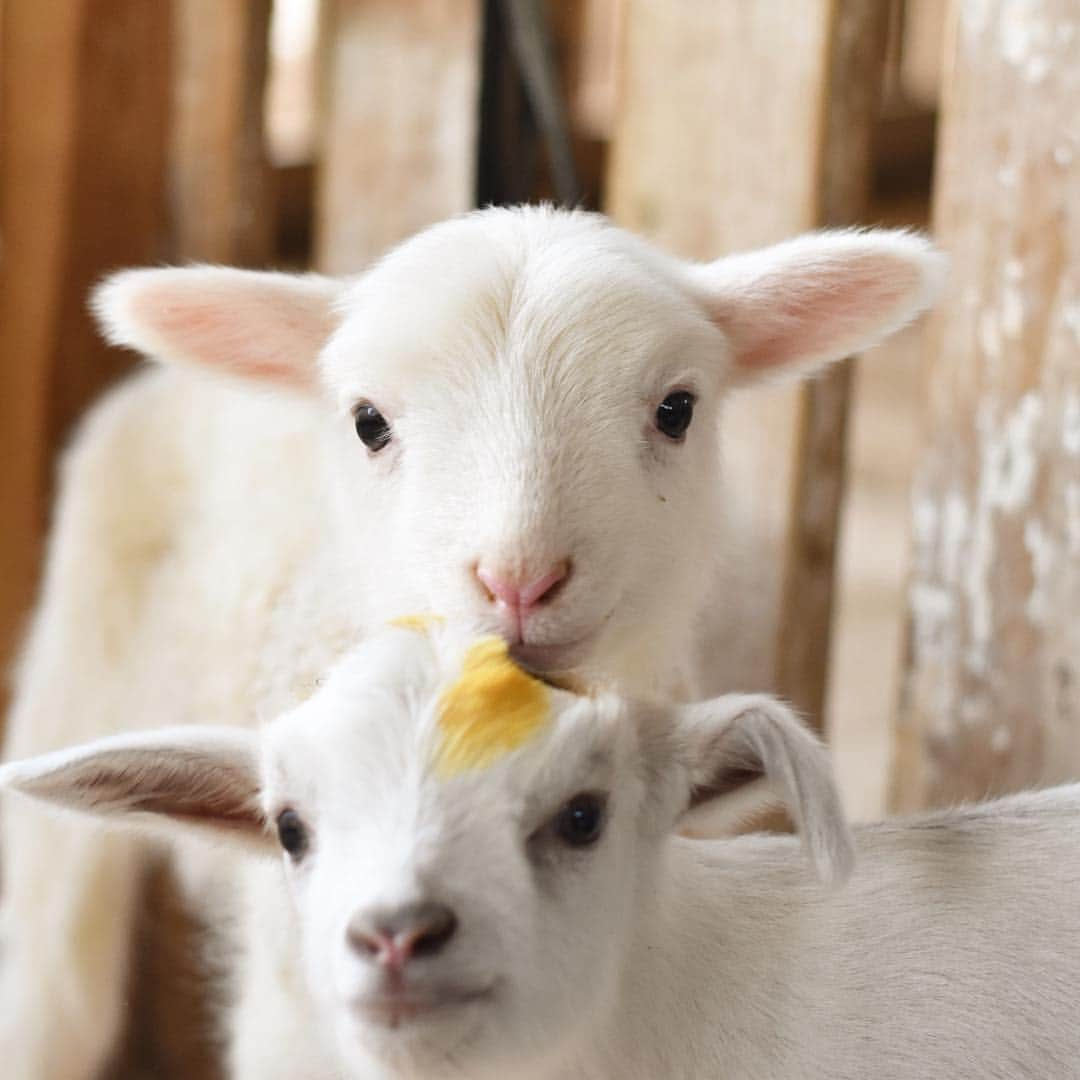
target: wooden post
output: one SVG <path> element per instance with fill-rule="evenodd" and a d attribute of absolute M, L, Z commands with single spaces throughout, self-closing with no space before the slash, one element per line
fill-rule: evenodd
<path fill-rule="evenodd" d="M 796 4 L 697 4 L 689 0 L 662 4 L 630 3 L 626 15 L 622 108 L 617 125 L 608 182 L 609 210 L 619 222 L 644 233 L 681 255 L 702 259 L 773 242 L 817 225 L 855 221 L 864 208 L 870 178 L 860 155 L 867 156 L 884 56 L 886 7 L 875 0 L 809 0 Z M 765 542 L 751 571 L 761 577 L 753 584 L 767 614 L 752 650 L 760 663 L 747 677 L 786 692 L 815 722 L 821 717 L 828 646 L 836 524 L 841 488 L 847 376 L 843 373 L 806 393 L 796 388 L 759 392 L 729 406 L 724 435 L 732 499 L 747 510 L 748 524 Z M 783 619 L 786 604 L 798 610 L 798 619 Z"/>
<path fill-rule="evenodd" d="M 110 269 L 177 258 L 240 262 L 263 261 L 269 253 L 261 156 L 261 99 L 268 0 L 174 0 L 174 4 L 124 0 L 5 0 L 3 10 L 0 111 L 3 153 L 0 198 L 0 498 L 5 522 L 0 534 L 0 651 L 8 658 L 33 597 L 40 542 L 46 525 L 55 452 L 86 405 L 133 362 L 129 354 L 106 348 L 89 316 L 86 299 L 92 284 Z M 196 941 L 160 872 L 154 879 L 157 899 L 141 930 L 132 1001 L 139 1003 L 113 1075 L 183 1075 L 192 1079 L 219 1075 L 212 1063 L 206 1002 L 197 996 Z"/>
<path fill-rule="evenodd" d="M 263 137 L 263 105 L 267 71 L 270 0 L 173 0 L 176 66 L 170 164 L 170 184 L 174 255 L 178 260 L 247 265 L 264 265 L 271 256 L 273 224 Z"/>
<path fill-rule="evenodd" d="M 0 498 L 5 526 L 0 531 L 0 662 L 8 663 L 31 603 L 50 496 L 53 454 L 88 400 L 129 366 L 132 358 L 104 346 L 85 306 L 89 289 L 104 272 L 123 265 L 159 261 L 166 252 L 164 190 L 169 101 L 169 5 L 124 0 L 4 0 L 0 98 L 0 239 Z"/>
<path fill-rule="evenodd" d="M 951 10 L 943 93 L 944 113 L 935 199 L 935 230 L 952 259 L 951 294 L 928 334 L 927 437 L 914 499 L 914 565 L 909 597 L 909 639 L 891 802 L 902 811 L 1075 776 L 1080 768 L 1080 161 L 1080 6 L 1073 0 L 1031 0 L 1016 19 L 1016 4 L 959 0 Z"/>
<path fill-rule="evenodd" d="M 480 0 L 418 0 L 404 5 L 400 0 L 328 0 L 326 46 L 327 83 L 317 195 L 316 264 L 327 273 L 348 273 L 362 268 L 392 245 L 428 225 L 472 207 L 473 199 L 482 12 Z"/>
<path fill-rule="evenodd" d="M 845 361 L 805 387 L 800 394 L 794 453 L 793 496 L 777 629 L 776 685 L 779 692 L 823 727 L 830 653 L 838 531 L 845 484 L 847 418 L 851 401 L 852 363 Z M 879 108 L 888 29 L 888 6 L 875 0 L 849 0 L 834 7 L 829 35 L 824 129 L 819 149 L 819 181 L 817 225 L 846 226 L 865 220 L 872 183 L 873 135 Z"/>

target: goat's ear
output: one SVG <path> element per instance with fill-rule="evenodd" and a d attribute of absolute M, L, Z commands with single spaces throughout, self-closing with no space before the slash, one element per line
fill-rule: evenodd
<path fill-rule="evenodd" d="M 825 748 L 786 705 L 765 695 L 729 695 L 680 709 L 677 724 L 678 753 L 682 756 L 689 783 L 687 813 L 707 804 L 721 810 L 725 801 L 741 811 L 760 807 L 766 796 L 779 797 L 796 822 L 805 850 L 821 880 L 841 884 L 851 872 L 854 859 L 853 844 Z"/>
<path fill-rule="evenodd" d="M 933 303 L 942 287 L 946 261 L 924 238 L 898 230 L 814 232 L 758 251 L 729 256 L 691 270 L 693 289 L 711 319 L 726 336 L 732 348 L 730 382 L 735 386 L 786 374 L 805 375 L 826 364 L 867 349 L 909 322 Z"/>
<path fill-rule="evenodd" d="M 262 847 L 270 844 L 259 800 L 260 784 L 255 734 L 241 730 L 215 727 L 177 727 L 114 737 L 0 766 L 0 789 L 13 790 L 60 807 L 127 824 L 160 828 L 176 824 L 230 836 Z"/>
<path fill-rule="evenodd" d="M 334 305 L 345 286 L 342 282 L 315 275 L 294 275 L 207 266 L 122 271 L 103 282 L 94 293 L 92 306 L 108 340 L 161 360 L 200 366 L 300 390 L 312 390 L 316 384 L 318 354 L 340 321 Z"/>

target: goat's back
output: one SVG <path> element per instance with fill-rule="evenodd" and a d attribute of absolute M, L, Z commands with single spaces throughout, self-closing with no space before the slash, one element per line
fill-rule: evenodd
<path fill-rule="evenodd" d="M 726 1080 L 1065 1080 L 1080 1077 L 1080 784 L 856 829 L 857 864 L 849 884 L 832 892 L 812 878 L 794 838 L 754 836 L 719 842 L 675 840 L 672 913 L 663 954 L 651 949 L 631 1007 L 619 1024 L 643 1078 L 668 1058 L 667 1076 L 722 1076 Z"/>

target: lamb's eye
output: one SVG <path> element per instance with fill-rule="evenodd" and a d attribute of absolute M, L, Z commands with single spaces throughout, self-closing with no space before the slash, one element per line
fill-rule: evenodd
<path fill-rule="evenodd" d="M 279 814 L 276 821 L 279 840 L 283 849 L 289 854 L 292 859 L 297 860 L 304 854 L 308 846 L 308 830 L 298 815 L 293 809 L 286 809 Z"/>
<path fill-rule="evenodd" d="M 657 409 L 655 418 L 656 426 L 664 435 L 673 440 L 680 440 L 691 424 L 696 397 L 688 391 L 677 391 L 667 395 Z"/>
<path fill-rule="evenodd" d="M 557 836 L 566 843 L 575 847 L 584 847 L 592 844 L 600 837 L 605 821 L 605 796 L 595 793 L 580 793 L 567 802 L 558 813 L 554 821 L 554 830 Z"/>
<path fill-rule="evenodd" d="M 375 406 L 369 403 L 361 403 L 354 411 L 356 433 L 367 448 L 373 452 L 378 452 L 391 440 L 391 429 L 388 422 Z"/>

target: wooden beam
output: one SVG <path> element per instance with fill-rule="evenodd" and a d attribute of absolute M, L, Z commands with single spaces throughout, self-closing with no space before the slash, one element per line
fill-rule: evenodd
<path fill-rule="evenodd" d="M 31 603 L 50 496 L 53 454 L 88 401 L 131 364 L 131 357 L 105 347 L 90 319 L 85 302 L 91 285 L 106 271 L 125 264 L 157 261 L 166 253 L 164 187 L 169 101 L 169 7 L 137 0 L 4 0 L 0 83 L 0 234 L 3 240 L 0 275 L 0 501 L 5 519 L 0 539 L 0 656 L 9 659 Z"/>
<path fill-rule="evenodd" d="M 268 40 L 271 0 L 173 0 L 175 53 L 174 103 L 170 153 L 170 183 L 174 254 L 177 259 L 260 266 L 270 260 L 273 230 L 270 178 L 264 149 L 263 109 L 268 60 Z"/>
<path fill-rule="evenodd" d="M 326 273 L 347 273 L 360 269 L 391 246 L 432 223 L 469 209 L 473 204 L 482 12 L 480 0 L 416 0 L 406 5 L 397 0 L 328 0 L 325 57 L 327 76 L 317 196 L 316 263 Z"/>
<path fill-rule="evenodd" d="M 795 441 L 792 506 L 777 629 L 776 684 L 778 691 L 823 728 L 831 644 L 839 525 L 845 486 L 847 419 L 851 407 L 852 362 L 839 364 L 801 391 Z M 873 141 L 880 102 L 888 28 L 888 7 L 877 0 L 843 0 L 834 6 L 829 34 L 824 128 L 819 150 L 818 225 L 847 226 L 866 220 L 873 180 Z"/>
<path fill-rule="evenodd" d="M 262 99 L 269 0 L 174 0 L 173 4 L 128 0 L 4 0 L 0 38 L 0 132 L 2 136 L 0 315 L 0 498 L 6 527 L 0 531 L 0 651 L 9 656 L 32 600 L 40 544 L 47 521 L 54 456 L 84 408 L 133 362 L 129 354 L 106 348 L 89 317 L 86 302 L 91 285 L 110 269 L 177 258 L 249 263 L 269 258 L 269 223 L 261 149 Z M 132 1000 L 139 1003 L 113 1075 L 182 1075 L 196 1079 L 216 1076 L 203 1002 L 189 990 L 198 985 L 193 935 L 178 932 L 179 917 L 169 933 L 142 935 Z M 167 981 L 152 973 L 170 970 Z"/>
<path fill-rule="evenodd" d="M 623 93 L 608 180 L 608 209 L 619 222 L 644 233 L 678 254 L 699 259 L 766 244 L 824 223 L 855 220 L 864 207 L 870 177 L 856 156 L 866 151 L 883 58 L 883 7 L 874 0 L 810 0 L 797 4 L 704 4 L 676 0 L 666 4 L 630 3 L 625 14 Z M 766 390 L 732 401 L 725 418 L 723 453 L 733 513 L 763 541 L 747 571 L 763 615 L 748 648 L 747 682 L 780 688 L 820 723 L 827 656 L 837 509 L 842 485 L 843 418 L 846 412 L 846 375 L 804 396 L 798 388 Z M 784 605 L 804 605 L 797 620 L 783 619 Z"/>
<path fill-rule="evenodd" d="M 958 1 L 951 8 L 943 91 L 943 121 L 935 196 L 935 232 L 952 258 L 950 298 L 930 326 L 926 379 L 927 437 L 914 498 L 914 571 L 910 589 L 908 650 L 891 797 L 895 809 L 906 810 L 1075 777 L 1080 766 L 1080 350 L 1080 72 L 1076 62 L 1080 9 L 1075 0 L 1033 0 L 1024 7 L 1023 28 L 1010 24 L 1011 3 Z"/>

